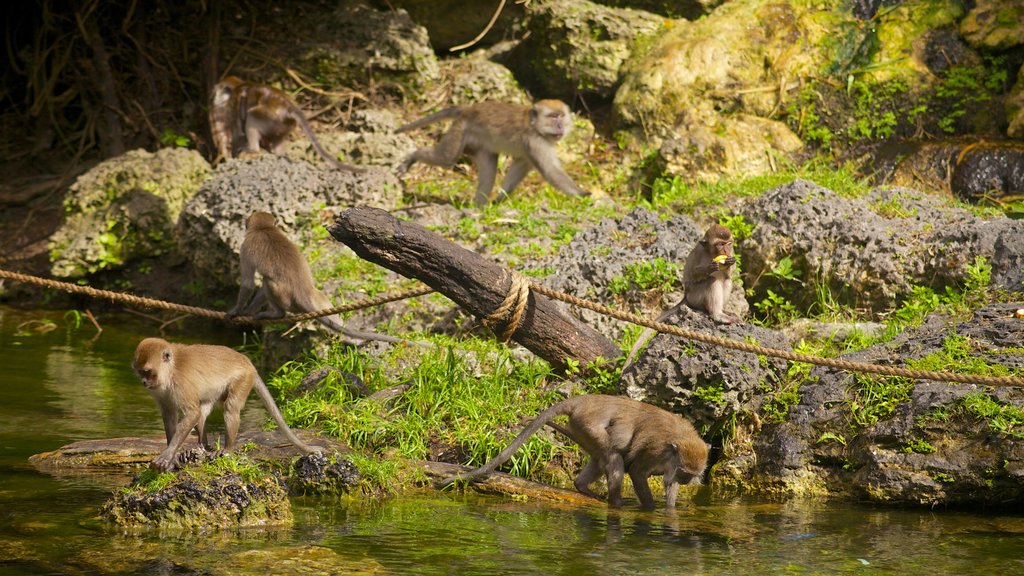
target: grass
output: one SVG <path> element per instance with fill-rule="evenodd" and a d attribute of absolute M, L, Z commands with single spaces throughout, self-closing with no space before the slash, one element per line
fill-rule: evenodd
<path fill-rule="evenodd" d="M 457 343 L 437 337 L 437 346 L 428 348 L 396 347 L 378 358 L 352 348 L 333 347 L 321 360 L 312 357 L 283 366 L 268 384 L 289 398 L 304 376 L 311 371 L 329 365 L 337 369 L 305 396 L 281 403 L 288 419 L 300 426 L 314 426 L 341 439 L 364 456 L 355 462 L 368 483 L 390 491 L 399 472 L 379 463 L 378 458 L 424 460 L 438 447 L 449 447 L 465 455 L 464 464 L 481 465 L 505 447 L 520 427 L 520 418 L 540 412 L 562 397 L 550 389 L 557 379 L 546 362 L 537 359 L 517 360 L 509 349 L 492 341 L 468 340 Z M 528 477 L 557 454 L 573 459 L 576 452 L 537 434 L 503 467 L 512 473 Z M 372 392 L 405 383 L 409 388 L 389 401 L 378 401 L 357 396 L 347 382 L 349 377 L 358 377 Z M 577 393 L 603 389 L 609 378 L 618 378 L 613 366 L 596 370 Z"/>

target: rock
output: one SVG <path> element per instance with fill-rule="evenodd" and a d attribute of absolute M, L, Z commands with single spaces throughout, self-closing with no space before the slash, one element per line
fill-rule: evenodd
<path fill-rule="evenodd" d="M 867 376 L 815 366 L 800 385 L 798 402 L 790 406 L 783 422 L 767 423 L 752 443 L 741 445 L 714 468 L 712 483 L 721 486 L 740 485 L 749 491 L 788 495 L 817 494 L 900 505 L 1019 506 L 1024 498 L 1024 389 L 1013 387 L 992 387 Z M 953 365 L 1000 366 L 1017 369 L 1024 365 L 1024 322 L 1010 316 L 1019 303 L 989 305 L 976 311 L 970 320 L 951 323 L 941 316 L 930 316 L 922 326 L 908 330 L 892 341 L 845 356 L 849 360 L 900 366 L 931 358 L 944 358 Z"/>
<path fill-rule="evenodd" d="M 1008 123 L 1007 131 L 1007 135 L 1012 138 L 1024 139 L 1024 65 L 1022 65 L 1017 74 L 1017 79 L 1010 92 L 1004 101 L 1005 111 Z"/>
<path fill-rule="evenodd" d="M 179 249 L 191 262 L 198 274 L 211 286 L 236 287 L 238 279 L 238 250 L 244 237 L 245 220 L 255 210 L 265 210 L 275 215 L 277 223 L 292 240 L 303 247 L 304 241 L 296 235 L 296 230 L 311 228 L 310 222 L 323 222 L 332 213 L 357 204 L 392 209 L 401 197 L 401 184 L 391 172 L 383 168 L 371 167 L 359 175 L 344 171 L 318 169 L 307 163 L 269 154 L 261 154 L 254 157 L 228 161 L 220 165 L 182 212 L 177 231 Z M 324 239 L 322 244 L 340 251 L 343 247 Z M 319 210 L 327 210 L 323 220 Z"/>
<path fill-rule="evenodd" d="M 738 415 L 754 413 L 760 409 L 765 390 L 774 389 L 786 375 L 787 361 L 735 351 L 709 344 L 687 341 L 669 334 L 657 334 L 632 364 L 623 369 L 618 388 L 632 398 L 661 407 L 688 417 L 699 430 L 720 430 Z M 704 313 L 692 310 L 687 305 L 678 305 L 663 319 L 665 323 L 728 339 L 751 342 L 771 348 L 790 350 L 789 345 L 781 333 L 745 323 L 718 325 Z"/>
<path fill-rule="evenodd" d="M 963 150 L 957 157 L 950 185 L 953 192 L 962 199 L 975 202 L 997 200 L 1003 197 L 1017 197 L 1024 196 L 1024 144 L 1011 143 L 993 144 L 980 142 Z"/>
<path fill-rule="evenodd" d="M 668 137 L 660 146 L 657 157 L 660 177 L 678 177 L 689 183 L 715 183 L 724 176 L 750 176 L 775 172 L 772 155 L 780 152 L 786 155 L 795 154 L 804 148 L 803 142 L 784 123 L 744 114 L 730 116 L 716 116 L 713 126 L 701 121 L 694 121 L 687 114 L 675 131 L 676 135 Z"/>
<path fill-rule="evenodd" d="M 581 297 L 625 309 L 650 317 L 655 317 L 682 299 L 682 270 L 687 256 L 704 232 L 687 216 L 679 215 L 663 220 L 657 213 L 638 207 L 620 219 L 606 218 L 591 228 L 581 231 L 555 255 L 540 259 L 534 267 L 555 271 L 539 281 L 547 287 Z M 659 258 L 676 269 L 676 276 L 668 288 L 643 289 L 631 283 L 623 293 L 613 293 L 610 288 L 613 283 L 627 278 L 627 267 L 641 263 L 649 263 Z M 572 308 L 574 314 L 603 333 L 617 338 L 623 327 L 623 322 L 589 310 Z M 741 286 L 737 286 L 726 309 L 740 316 L 747 314 L 747 306 Z"/>
<path fill-rule="evenodd" d="M 520 104 L 531 104 L 531 99 L 518 84 L 509 69 L 502 65 L 475 54 L 467 57 L 444 61 L 441 68 L 446 72 L 444 88 L 448 96 L 447 100 L 453 105 L 466 105 L 488 100 L 495 100 Z"/>
<path fill-rule="evenodd" d="M 628 8 L 641 10 L 664 16 L 675 18 L 684 18 L 693 20 L 710 13 L 718 6 L 727 0 L 593 0 L 598 4 L 619 8 Z"/>
<path fill-rule="evenodd" d="M 1001 218 L 982 220 L 940 198 L 901 188 L 874 189 L 865 198 L 845 199 L 829 190 L 804 180 L 797 180 L 769 191 L 742 210 L 746 221 L 758 223 L 750 237 L 739 245 L 744 277 L 757 279 L 746 288 L 759 295 L 771 290 L 804 310 L 813 303 L 813 292 L 805 287 L 823 285 L 836 301 L 849 306 L 880 310 L 891 309 L 899 299 L 909 294 L 915 284 L 942 291 L 948 286 L 965 286 L 969 268 L 980 255 L 990 262 L 992 286 L 1020 291 L 1024 277 L 1024 221 Z M 768 274 L 787 256 L 800 276 L 791 279 L 775 278 Z"/>
<path fill-rule="evenodd" d="M 300 67 L 316 70 L 319 80 L 329 85 L 344 86 L 366 85 L 368 76 L 378 89 L 394 86 L 396 95 L 415 97 L 436 83 L 440 78 L 439 65 L 430 45 L 426 29 L 413 21 L 405 10 L 377 10 L 365 4 L 342 2 L 332 11 L 318 11 L 318 20 L 310 24 L 318 28 L 308 36 L 312 39 L 301 58 Z"/>
<path fill-rule="evenodd" d="M 380 9 L 389 9 L 400 8 L 408 12 L 413 21 L 425 27 L 428 32 L 431 45 L 438 53 L 448 52 L 450 48 L 469 42 L 485 30 L 495 13 L 499 3 L 486 3 L 466 2 L 462 0 L 374 0 Z M 506 2 L 493 26 L 478 43 L 469 48 L 470 50 L 489 45 L 509 36 L 515 28 L 520 28 L 525 12 L 522 2 Z"/>
<path fill-rule="evenodd" d="M 664 30 L 664 18 L 638 10 L 609 8 L 584 0 L 563 0 L 530 4 L 528 8 L 528 35 L 515 51 L 513 69 L 525 76 L 523 82 L 540 87 L 536 91 L 540 96 L 567 99 L 577 94 L 610 100 L 621 81 L 623 64 L 635 55 L 641 53 L 646 41 Z"/>
<path fill-rule="evenodd" d="M 968 43 L 977 48 L 989 51 L 1003 51 L 1024 45 L 1024 21 L 1021 17 L 1024 12 L 1024 3 L 1020 0 L 977 0 L 971 6 L 965 17 L 960 21 L 959 28 L 960 33 Z"/>
<path fill-rule="evenodd" d="M 79 177 L 69 190 L 64 202 L 65 221 L 50 238 L 49 247 L 52 274 L 59 277 L 78 278 L 103 270 L 119 269 L 135 258 L 164 254 L 174 249 L 175 225 L 184 205 L 198 190 L 210 173 L 210 166 L 196 151 L 179 148 L 166 148 L 153 153 L 142 150 L 134 150 L 101 163 Z"/>
<path fill-rule="evenodd" d="M 359 472 L 351 461 L 337 456 L 329 456 L 323 453 L 307 454 L 298 459 L 293 466 L 292 472 L 287 479 L 287 485 L 291 494 L 301 495 L 316 494 L 340 494 L 345 493 L 358 485 L 360 478 Z"/>
<path fill-rule="evenodd" d="M 164 530 L 205 531 L 218 528 L 234 528 L 292 523 L 293 519 L 283 480 L 277 473 L 252 474 L 228 473 L 221 475 L 193 474 L 188 470 L 179 474 L 171 483 L 154 490 L 146 485 L 136 485 L 129 489 L 115 492 L 113 498 L 104 505 L 101 515 L 104 519 L 125 527 L 146 527 Z"/>

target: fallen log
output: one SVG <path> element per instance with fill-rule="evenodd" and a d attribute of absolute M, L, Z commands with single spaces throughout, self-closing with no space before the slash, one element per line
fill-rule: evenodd
<path fill-rule="evenodd" d="M 468 250 L 417 224 L 400 220 L 380 208 L 357 207 L 345 210 L 328 229 L 333 237 L 351 248 L 360 257 L 408 277 L 416 278 L 449 298 L 474 315 L 484 319 L 501 306 L 513 284 L 512 272 L 478 253 Z M 623 354 L 618 347 L 597 330 L 561 312 L 555 302 L 531 291 L 528 296 L 525 313 L 510 337 L 560 370 L 573 361 L 584 367 L 601 358 L 614 360 Z M 503 321 L 495 327 L 495 333 L 501 333 Z"/>

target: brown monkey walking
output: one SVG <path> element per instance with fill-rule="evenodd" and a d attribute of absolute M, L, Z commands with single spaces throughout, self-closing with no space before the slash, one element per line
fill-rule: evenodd
<path fill-rule="evenodd" d="M 732 287 L 731 272 L 736 261 L 733 252 L 733 237 L 728 229 L 718 224 L 713 224 L 706 232 L 702 239 L 697 243 L 688 256 L 684 266 L 684 276 L 683 280 L 685 301 L 691 308 L 707 312 L 716 323 L 730 324 L 739 319 L 723 312 L 723 308 L 731 293 Z"/>
<path fill-rule="evenodd" d="M 489 101 L 467 106 L 448 108 L 400 127 L 394 132 L 399 133 L 447 119 L 453 120 L 449 129 L 433 147 L 421 147 L 408 156 L 397 169 L 403 174 L 417 161 L 448 168 L 452 166 L 464 152 L 472 155 L 478 171 L 478 184 L 475 199 L 477 205 L 482 206 L 489 202 L 497 171 L 498 154 L 512 155 L 513 161 L 508 167 L 499 191 L 502 196 L 510 195 L 530 170 L 536 169 L 553 186 L 565 193 L 574 196 L 589 196 L 575 184 L 562 167 L 556 152 L 556 143 L 568 134 L 572 126 L 571 111 L 563 101 L 539 100 L 530 107 L 515 104 Z"/>
<path fill-rule="evenodd" d="M 248 217 L 246 225 L 246 234 L 240 249 L 240 289 L 235 306 L 226 314 L 229 319 L 242 315 L 253 315 L 257 319 L 281 318 L 286 313 L 314 312 L 330 308 L 331 304 L 326 295 L 316 288 L 310 267 L 298 248 L 276 225 L 275 217 L 267 212 L 255 211 Z M 335 314 L 316 318 L 321 324 L 352 339 L 381 341 L 395 343 L 409 343 L 407 340 L 377 333 L 352 330 L 344 327 L 340 317 Z M 262 285 L 257 292 L 255 286 L 255 276 L 257 272 L 262 276 Z M 267 305 L 267 310 L 259 311 Z"/>
<path fill-rule="evenodd" d="M 441 488 L 460 480 L 473 480 L 489 474 L 506 461 L 540 428 L 558 416 L 568 416 L 568 426 L 551 425 L 579 445 L 591 457 L 573 483 L 579 492 L 595 498 L 600 498 L 587 487 L 604 471 L 608 486 L 608 502 L 611 507 L 621 507 L 621 491 L 624 474 L 628 473 L 643 509 L 653 509 L 655 505 L 647 480 L 651 475 L 663 475 L 667 508 L 674 508 L 679 484 L 699 482 L 707 463 L 708 447 L 690 423 L 682 417 L 653 406 L 625 397 L 601 395 L 584 395 L 565 399 L 539 414 L 503 451 L 479 468 L 443 481 Z"/>
<path fill-rule="evenodd" d="M 209 450 L 205 422 L 214 407 L 222 405 L 226 431 L 225 451 L 232 451 L 236 445 L 241 411 L 251 390 L 255 387 L 275 422 L 291 443 L 308 454 L 319 450 L 302 442 L 287 425 L 272 396 L 248 357 L 225 346 L 172 344 L 160 338 L 146 338 L 139 343 L 134 355 L 132 366 L 160 408 L 168 446 L 149 466 L 165 472 L 175 468 L 175 457 L 193 429 L 197 428 L 200 445 Z"/>
<path fill-rule="evenodd" d="M 233 76 L 228 76 L 214 86 L 211 95 L 209 117 L 213 139 L 217 150 L 216 162 L 231 158 L 239 152 L 258 152 L 260 147 L 278 155 L 288 134 L 298 125 L 306 135 L 319 155 L 336 168 L 353 172 L 363 172 L 364 168 L 342 163 L 324 149 L 316 137 L 301 109 L 282 91 L 269 86 L 247 82 Z"/>

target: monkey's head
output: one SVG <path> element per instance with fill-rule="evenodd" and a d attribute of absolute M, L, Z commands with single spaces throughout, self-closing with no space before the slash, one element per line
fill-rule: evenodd
<path fill-rule="evenodd" d="M 274 216 L 268 212 L 256 211 L 249 216 L 246 223 L 247 230 L 263 228 L 271 228 L 276 226 L 276 221 Z"/>
<path fill-rule="evenodd" d="M 700 484 L 707 464 L 707 459 L 710 446 L 698 438 L 694 439 L 686 438 L 681 441 L 670 443 L 670 450 L 674 453 L 675 467 L 675 478 L 677 482 L 684 485 L 692 483 Z"/>
<path fill-rule="evenodd" d="M 173 361 L 171 346 L 169 342 L 160 338 L 146 338 L 140 342 L 136 349 L 132 363 L 132 367 L 146 388 L 150 390 L 158 390 L 162 384 L 161 374 Z"/>
<path fill-rule="evenodd" d="M 733 255 L 733 238 L 731 232 L 726 228 L 718 224 L 713 224 L 706 232 L 701 242 L 707 252 L 713 259 L 720 256 L 729 257 Z"/>
<path fill-rule="evenodd" d="M 546 99 L 535 102 L 530 110 L 530 125 L 542 136 L 553 141 L 561 140 L 568 134 L 572 127 L 571 111 L 565 103 L 559 100 L 551 99 Z"/>

